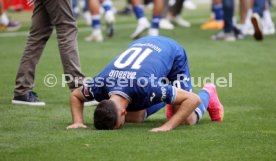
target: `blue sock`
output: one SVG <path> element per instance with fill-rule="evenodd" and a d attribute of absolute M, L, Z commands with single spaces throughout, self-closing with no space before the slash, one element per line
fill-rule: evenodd
<path fill-rule="evenodd" d="M 195 110 L 196 113 L 198 117 L 198 121 L 200 120 L 206 111 L 207 110 L 210 98 L 210 97 L 209 93 L 206 90 L 202 90 L 198 92 L 198 96 L 200 97 L 201 103 Z"/>
<path fill-rule="evenodd" d="M 141 6 L 135 6 L 133 9 L 134 12 L 137 19 L 144 17 L 144 12 Z"/>
<path fill-rule="evenodd" d="M 146 109 L 146 114 L 145 118 L 146 118 L 153 114 L 157 112 L 165 106 L 166 106 L 166 103 L 162 102 L 161 103 L 154 105 Z"/>
<path fill-rule="evenodd" d="M 212 10 L 215 15 L 215 20 L 220 21 L 224 20 L 223 19 L 223 13 L 222 4 L 212 4 Z"/>
<path fill-rule="evenodd" d="M 151 28 L 159 29 L 159 24 L 161 17 L 159 16 L 153 16 L 152 19 Z"/>
<path fill-rule="evenodd" d="M 112 9 L 112 2 L 109 0 L 105 0 L 102 5 L 103 9 L 104 7 L 105 12 L 106 12 Z"/>
<path fill-rule="evenodd" d="M 95 15 L 97 16 L 92 16 L 92 20 L 91 27 L 94 29 L 102 28 L 101 27 L 100 15 Z"/>

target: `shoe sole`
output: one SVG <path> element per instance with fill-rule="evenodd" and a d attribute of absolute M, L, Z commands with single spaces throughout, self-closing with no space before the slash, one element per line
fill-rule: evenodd
<path fill-rule="evenodd" d="M 24 101 L 12 100 L 12 104 L 22 105 L 37 106 L 44 106 L 47 105 L 43 102 L 28 102 Z"/>
<path fill-rule="evenodd" d="M 253 23 L 254 31 L 254 37 L 255 39 L 260 41 L 263 40 L 263 36 L 260 25 L 258 21 L 258 18 L 254 16 L 251 18 L 252 25 Z"/>

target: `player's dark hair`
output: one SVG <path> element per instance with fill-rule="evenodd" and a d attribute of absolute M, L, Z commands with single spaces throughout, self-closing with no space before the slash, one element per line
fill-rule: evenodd
<path fill-rule="evenodd" d="M 117 114 L 116 107 L 115 103 L 111 100 L 102 100 L 97 106 L 94 112 L 94 127 L 99 130 L 110 130 L 114 129 L 115 126 L 117 121 Z"/>

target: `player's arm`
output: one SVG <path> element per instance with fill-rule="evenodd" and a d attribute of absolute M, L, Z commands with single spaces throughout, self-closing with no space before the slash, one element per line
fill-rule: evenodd
<path fill-rule="evenodd" d="M 200 98 L 195 94 L 191 92 L 188 92 L 184 90 L 177 88 L 176 89 L 176 97 L 174 103 L 173 101 L 173 105 L 179 106 L 179 107 L 176 112 L 171 118 L 171 119 L 161 126 L 156 128 L 154 128 L 150 131 L 156 132 L 161 131 L 168 131 L 173 129 L 180 125 L 196 108 L 200 103 Z"/>
<path fill-rule="evenodd" d="M 83 106 L 85 99 L 82 93 L 82 87 L 80 87 L 76 89 L 71 93 L 70 99 L 71 113 L 72 117 L 72 121 L 73 123 L 67 127 L 67 129 L 76 128 L 86 128 L 87 126 L 83 124 Z"/>

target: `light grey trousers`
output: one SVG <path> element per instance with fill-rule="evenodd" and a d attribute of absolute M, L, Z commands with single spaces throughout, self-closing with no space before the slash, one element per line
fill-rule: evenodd
<path fill-rule="evenodd" d="M 34 8 L 32 18 L 32 23 L 26 45 L 20 63 L 16 78 L 16 84 L 14 92 L 14 95 L 17 96 L 23 95 L 32 90 L 34 85 L 35 71 L 37 63 L 38 63 L 47 42 L 51 35 L 54 28 L 55 27 L 57 33 L 57 37 L 59 49 L 60 54 L 63 66 L 64 74 L 69 74 L 74 77 L 83 78 L 85 77 L 81 72 L 78 52 L 77 35 L 77 31 L 76 22 L 73 16 L 71 5 L 71 0 L 34 0 Z M 71 90 L 76 88 L 82 84 L 82 81 L 78 81 L 76 87 L 74 81 L 73 81 L 67 85 Z"/>

